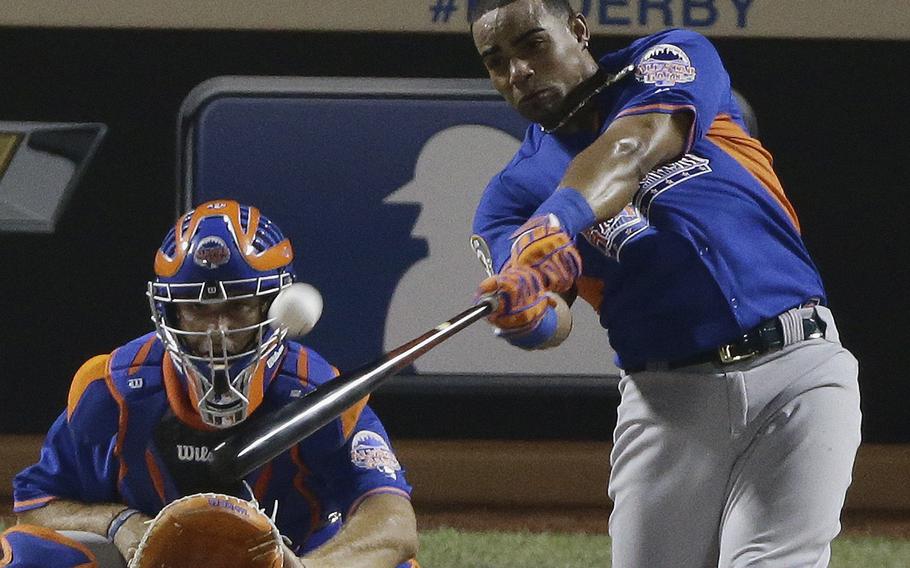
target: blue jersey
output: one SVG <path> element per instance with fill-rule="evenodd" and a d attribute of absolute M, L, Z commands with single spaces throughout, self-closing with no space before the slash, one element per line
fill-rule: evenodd
<path fill-rule="evenodd" d="M 693 122 L 684 156 L 647 173 L 630 204 L 614 218 L 593 226 L 577 239 L 584 267 L 578 286 L 580 294 L 596 308 L 622 368 L 650 361 L 673 361 L 703 352 L 734 340 L 759 323 L 812 298 L 824 301 L 823 284 L 800 236 L 799 222 L 772 168 L 772 157 L 746 130 L 726 72 L 715 49 L 704 36 L 686 30 L 669 30 L 639 39 L 626 48 L 602 57 L 599 65 L 610 74 L 634 64 L 634 71 L 593 98 L 604 121 L 600 131 L 553 135 L 532 124 L 513 160 L 490 182 L 481 199 L 474 221 L 474 232 L 488 243 L 497 271 L 509 257 L 509 236 L 554 192 L 571 160 L 593 142 L 616 118 L 645 113 L 690 112 Z"/>
<path fill-rule="evenodd" d="M 345 519 L 367 495 L 390 492 L 409 498 L 411 490 L 379 420 L 363 400 L 332 422 L 248 476 L 245 485 L 232 485 L 207 477 L 212 448 L 229 434 L 229 430 L 213 430 L 205 426 L 195 411 L 182 377 L 153 333 L 128 343 L 110 354 L 91 358 L 76 374 L 69 395 L 67 410 L 55 421 L 46 438 L 38 463 L 20 472 L 14 480 L 15 512 L 27 511 L 59 498 L 90 503 L 120 502 L 153 517 L 166 504 L 182 496 L 203 491 L 227 492 L 249 499 L 250 491 L 269 514 L 278 501 L 277 525 L 282 534 L 292 539 L 298 555 L 311 550 L 335 534 Z M 301 397 L 338 374 L 319 354 L 297 343 L 285 342 L 276 354 L 253 372 L 250 400 L 259 412 L 269 412 Z"/>

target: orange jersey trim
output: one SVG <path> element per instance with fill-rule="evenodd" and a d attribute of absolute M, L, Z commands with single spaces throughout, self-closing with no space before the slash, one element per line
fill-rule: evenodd
<path fill-rule="evenodd" d="M 164 481 L 163 476 L 150 449 L 146 449 L 145 456 L 146 465 L 148 469 L 155 491 L 159 496 L 163 505 L 167 504 L 164 487 Z"/>
<path fill-rule="evenodd" d="M 95 555 L 83 544 L 68 538 L 54 530 L 39 526 L 27 524 L 22 524 L 10 528 L 0 535 L 0 541 L 2 541 L 3 561 L 0 566 L 7 566 L 11 564 L 13 560 L 12 548 L 6 536 L 14 532 L 29 534 L 38 538 L 60 544 L 79 551 L 87 557 L 90 561 L 75 566 L 72 568 L 97 568 L 97 561 Z"/>
<path fill-rule="evenodd" d="M 762 146 L 760 142 L 750 136 L 726 114 L 721 114 L 716 117 L 705 137 L 730 156 L 759 181 L 787 215 L 798 233 L 801 229 L 795 210 L 785 194 L 781 184 L 772 167 L 773 159 L 769 152 Z"/>
<path fill-rule="evenodd" d="M 86 361 L 77 371 L 73 379 L 68 396 L 67 405 L 67 419 L 70 420 L 78 404 L 85 392 L 92 383 L 98 380 L 104 380 L 111 354 L 104 354 L 95 356 Z"/>
<path fill-rule="evenodd" d="M 30 507 L 34 505 L 44 504 L 53 500 L 59 499 L 57 496 L 45 496 L 43 497 L 35 498 L 22 501 L 14 501 L 13 507 L 15 511 L 23 507 Z"/>
<path fill-rule="evenodd" d="M 113 352 L 106 362 L 106 368 L 104 377 L 105 383 L 111 395 L 114 399 L 119 409 L 118 424 L 118 429 L 114 451 L 114 455 L 118 460 L 120 465 L 118 475 L 118 491 L 119 485 L 126 476 L 128 469 L 126 462 L 123 456 L 123 447 L 128 425 L 128 408 L 122 395 L 121 395 L 113 382 L 110 365 L 113 359 Z"/>
<path fill-rule="evenodd" d="M 214 431 L 215 428 L 204 423 L 188 397 L 187 390 L 192 391 L 192 389 L 183 387 L 177 374 L 175 366 L 169 353 L 165 355 L 162 367 L 162 373 L 168 402 L 176 417 L 185 424 L 198 430 L 209 431 Z"/>
<path fill-rule="evenodd" d="M 367 395 L 343 412 L 340 417 L 341 418 L 343 438 L 346 440 L 352 435 L 361 414 L 369 399 L 370 395 Z"/>
<path fill-rule="evenodd" d="M 298 355 L 297 368 L 296 372 L 301 383 L 305 386 L 307 386 L 309 382 L 308 377 L 308 352 L 306 348 L 301 348 Z"/>
<path fill-rule="evenodd" d="M 343 439 L 347 440 L 352 435 L 357 423 L 364 408 L 369 401 L 370 395 L 368 394 L 346 409 L 340 416 L 342 428 Z M 301 364 L 306 364 L 305 350 L 301 350 L 301 356 L 298 362 L 298 375 L 300 374 Z M 339 370 L 335 367 L 331 366 L 334 373 L 334 378 L 340 374 Z M 301 377 L 301 381 L 305 386 L 309 380 L 305 377 Z"/>
<path fill-rule="evenodd" d="M 261 404 L 264 398 L 265 388 L 265 364 L 261 359 L 257 364 L 251 376 L 248 398 L 249 398 L 248 412 L 247 416 L 253 413 Z"/>
<path fill-rule="evenodd" d="M 310 471 L 303 461 L 302 457 L 300 453 L 299 445 L 295 445 L 290 452 L 293 463 L 298 467 L 298 471 L 294 478 L 293 483 L 296 489 L 309 505 L 310 513 L 310 524 L 308 532 L 301 542 L 306 542 L 310 537 L 314 531 L 318 528 L 322 513 L 322 507 L 320 501 L 307 485 L 305 479 L 310 473 Z"/>
<path fill-rule="evenodd" d="M 133 374 L 139 370 L 139 369 L 144 363 L 149 353 L 157 338 L 153 336 L 146 341 L 140 349 L 132 361 L 128 370 L 128 374 Z"/>
<path fill-rule="evenodd" d="M 253 494 L 257 501 L 262 501 L 265 495 L 272 477 L 273 471 L 273 466 L 272 462 L 268 462 L 264 467 L 256 481 L 253 490 Z"/>

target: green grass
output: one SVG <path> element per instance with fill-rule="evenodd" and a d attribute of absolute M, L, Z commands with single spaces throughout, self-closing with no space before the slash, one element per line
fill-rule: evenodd
<path fill-rule="evenodd" d="M 907 568 L 910 564 L 910 540 L 902 540 L 868 536 L 842 536 L 833 541 L 831 568 L 873 567 L 878 568 Z"/>
<path fill-rule="evenodd" d="M 464 532 L 446 528 L 422 532 L 420 552 L 418 558 L 423 568 L 542 568 L 596 567 L 609 566 L 610 550 L 610 537 L 598 535 L 510 532 Z"/>
<path fill-rule="evenodd" d="M 468 532 L 447 528 L 422 531 L 419 559 L 423 568 L 562 568 L 610 567 L 610 538 L 603 535 L 510 532 Z M 904 568 L 910 566 L 910 541 L 867 536 L 841 536 L 833 542 L 831 568 Z M 0 517 L 0 532 L 4 531 L 4 519 Z"/>
<path fill-rule="evenodd" d="M 418 558 L 424 568 L 564 568 L 610 567 L 610 538 L 602 535 L 507 532 L 465 532 L 444 528 L 421 533 L 421 549 Z M 893 540 L 877 537 L 842 536 L 833 542 L 831 568 L 907 568 L 910 564 L 910 540 Z"/>

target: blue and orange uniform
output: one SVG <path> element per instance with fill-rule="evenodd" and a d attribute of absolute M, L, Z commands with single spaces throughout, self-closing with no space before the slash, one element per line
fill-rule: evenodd
<path fill-rule="evenodd" d="M 748 133 L 718 53 L 705 37 L 686 30 L 668 30 L 638 40 L 596 62 L 606 77 L 600 91 L 590 91 L 600 127 L 563 132 L 531 126 L 518 153 L 486 188 L 474 218 L 474 232 L 486 241 L 494 268 L 502 273 L 480 285 L 484 293 L 490 280 L 519 290 L 517 272 L 511 263 L 522 255 L 522 238 L 551 222 L 569 243 L 573 238 L 582 261 L 580 273 L 570 243 L 564 255 L 573 286 L 598 312 L 621 369 L 616 426 L 613 439 L 609 492 L 614 505 L 610 518 L 612 566 L 825 566 L 828 560 L 859 439 L 860 414 L 856 359 L 841 345 L 819 274 L 801 239 L 800 224 L 772 168 L 771 155 Z M 594 141 L 617 142 L 629 135 L 630 145 L 660 143 L 662 135 L 647 130 L 656 122 L 636 114 L 688 114 L 691 126 L 679 156 L 639 174 L 628 203 L 610 218 L 598 220 L 590 201 L 599 198 L 575 190 L 567 180 L 596 178 L 598 150 L 605 161 L 621 154 Z M 490 31 L 483 44 L 500 47 L 555 20 L 529 17 L 518 7 L 512 12 L 520 23 L 512 27 L 501 9 L 501 37 Z M 546 86 L 548 66 L 533 67 L 536 59 L 517 46 L 509 55 L 526 58 L 518 68 L 531 78 L 538 69 Z M 549 319 L 526 335 L 536 342 L 554 335 Z M 559 44 L 574 56 L 586 57 L 578 36 Z M 521 347 L 525 334 L 502 335 Z M 525 305 L 535 308 L 540 302 L 530 294 Z M 573 18 L 575 32 L 583 27 Z"/>
<path fill-rule="evenodd" d="M 243 484 L 228 484 L 209 478 L 206 467 L 213 447 L 231 432 L 204 425 L 193 407 L 184 380 L 153 332 L 130 342 L 107 355 L 96 356 L 84 364 L 74 377 L 66 410 L 50 428 L 38 462 L 17 475 L 14 482 L 15 510 L 18 514 L 60 498 L 88 503 L 121 502 L 152 517 L 171 500 L 200 491 L 225 492 L 256 500 L 269 514 L 278 503 L 276 523 L 282 534 L 292 540 L 294 552 L 301 556 L 331 538 L 366 496 L 387 492 L 409 498 L 411 490 L 382 425 L 364 399 L 318 432 L 249 475 Z M 267 413 L 301 397 L 337 375 L 337 370 L 311 349 L 287 340 L 274 357 L 260 364 L 253 374 L 250 392 L 252 407 Z M 12 566 L 27 566 L 27 557 L 57 549 L 63 566 L 89 566 L 90 553 L 80 545 L 41 528 L 36 532 L 11 531 L 5 536 L 4 549 Z"/>
<path fill-rule="evenodd" d="M 732 341 L 763 321 L 812 298 L 823 301 L 825 292 L 819 275 L 801 239 L 798 219 L 772 168 L 771 155 L 748 132 L 730 86 L 730 80 L 714 47 L 701 35 L 682 30 L 670 30 L 642 38 L 623 49 L 604 56 L 598 63 L 605 72 L 615 74 L 632 64 L 636 70 L 593 98 L 603 120 L 600 130 L 554 136 L 532 124 L 515 158 L 488 184 L 477 210 L 472 230 L 489 244 L 497 272 L 509 258 L 510 237 L 556 189 L 570 161 L 605 131 L 616 118 L 645 113 L 690 113 L 693 119 L 684 156 L 647 174 L 634 198 L 620 215 L 589 228 L 577 242 L 583 261 L 583 276 L 577 283 L 580 295 L 596 308 L 622 368 L 637 367 L 648 361 L 676 361 Z"/>

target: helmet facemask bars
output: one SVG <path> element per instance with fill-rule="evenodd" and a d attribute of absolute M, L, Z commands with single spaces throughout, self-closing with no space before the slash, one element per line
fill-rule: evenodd
<path fill-rule="evenodd" d="M 179 218 L 158 252 L 155 264 L 156 279 L 148 283 L 147 294 L 156 331 L 176 369 L 185 380 L 188 396 L 206 425 L 217 428 L 227 428 L 245 420 L 263 397 L 250 395 L 254 389 L 265 390 L 265 367 L 271 368 L 282 354 L 287 330 L 281 326 L 272 327 L 274 320 L 266 316 L 269 305 L 279 292 L 294 282 L 291 247 L 278 228 L 256 210 L 226 199 L 203 204 Z M 230 302 L 258 298 L 256 321 L 228 327 L 218 314 L 221 308 L 228 310 Z M 189 325 L 178 317 L 178 311 L 190 306 L 200 309 L 210 305 L 215 314 Z"/>
<path fill-rule="evenodd" d="M 218 328 L 205 331 L 189 331 L 181 329 L 175 316 L 176 306 L 181 300 L 168 302 L 154 292 L 156 285 L 149 282 L 149 300 L 157 333 L 178 370 L 186 379 L 188 388 L 193 389 L 191 400 L 197 401 L 197 409 L 206 424 L 220 428 L 229 427 L 244 420 L 248 415 L 251 380 L 261 364 L 273 354 L 281 354 L 276 350 L 286 337 L 286 329 L 280 328 L 276 331 L 270 327 L 275 320 L 267 317 L 260 322 L 250 326 L 235 328 Z M 243 338 L 252 332 L 252 338 L 245 341 L 243 345 L 238 345 L 234 338 Z M 234 352 L 230 349 L 236 345 L 242 348 Z M 269 292 L 272 299 L 279 289 Z M 286 286 L 291 283 L 288 277 Z"/>

